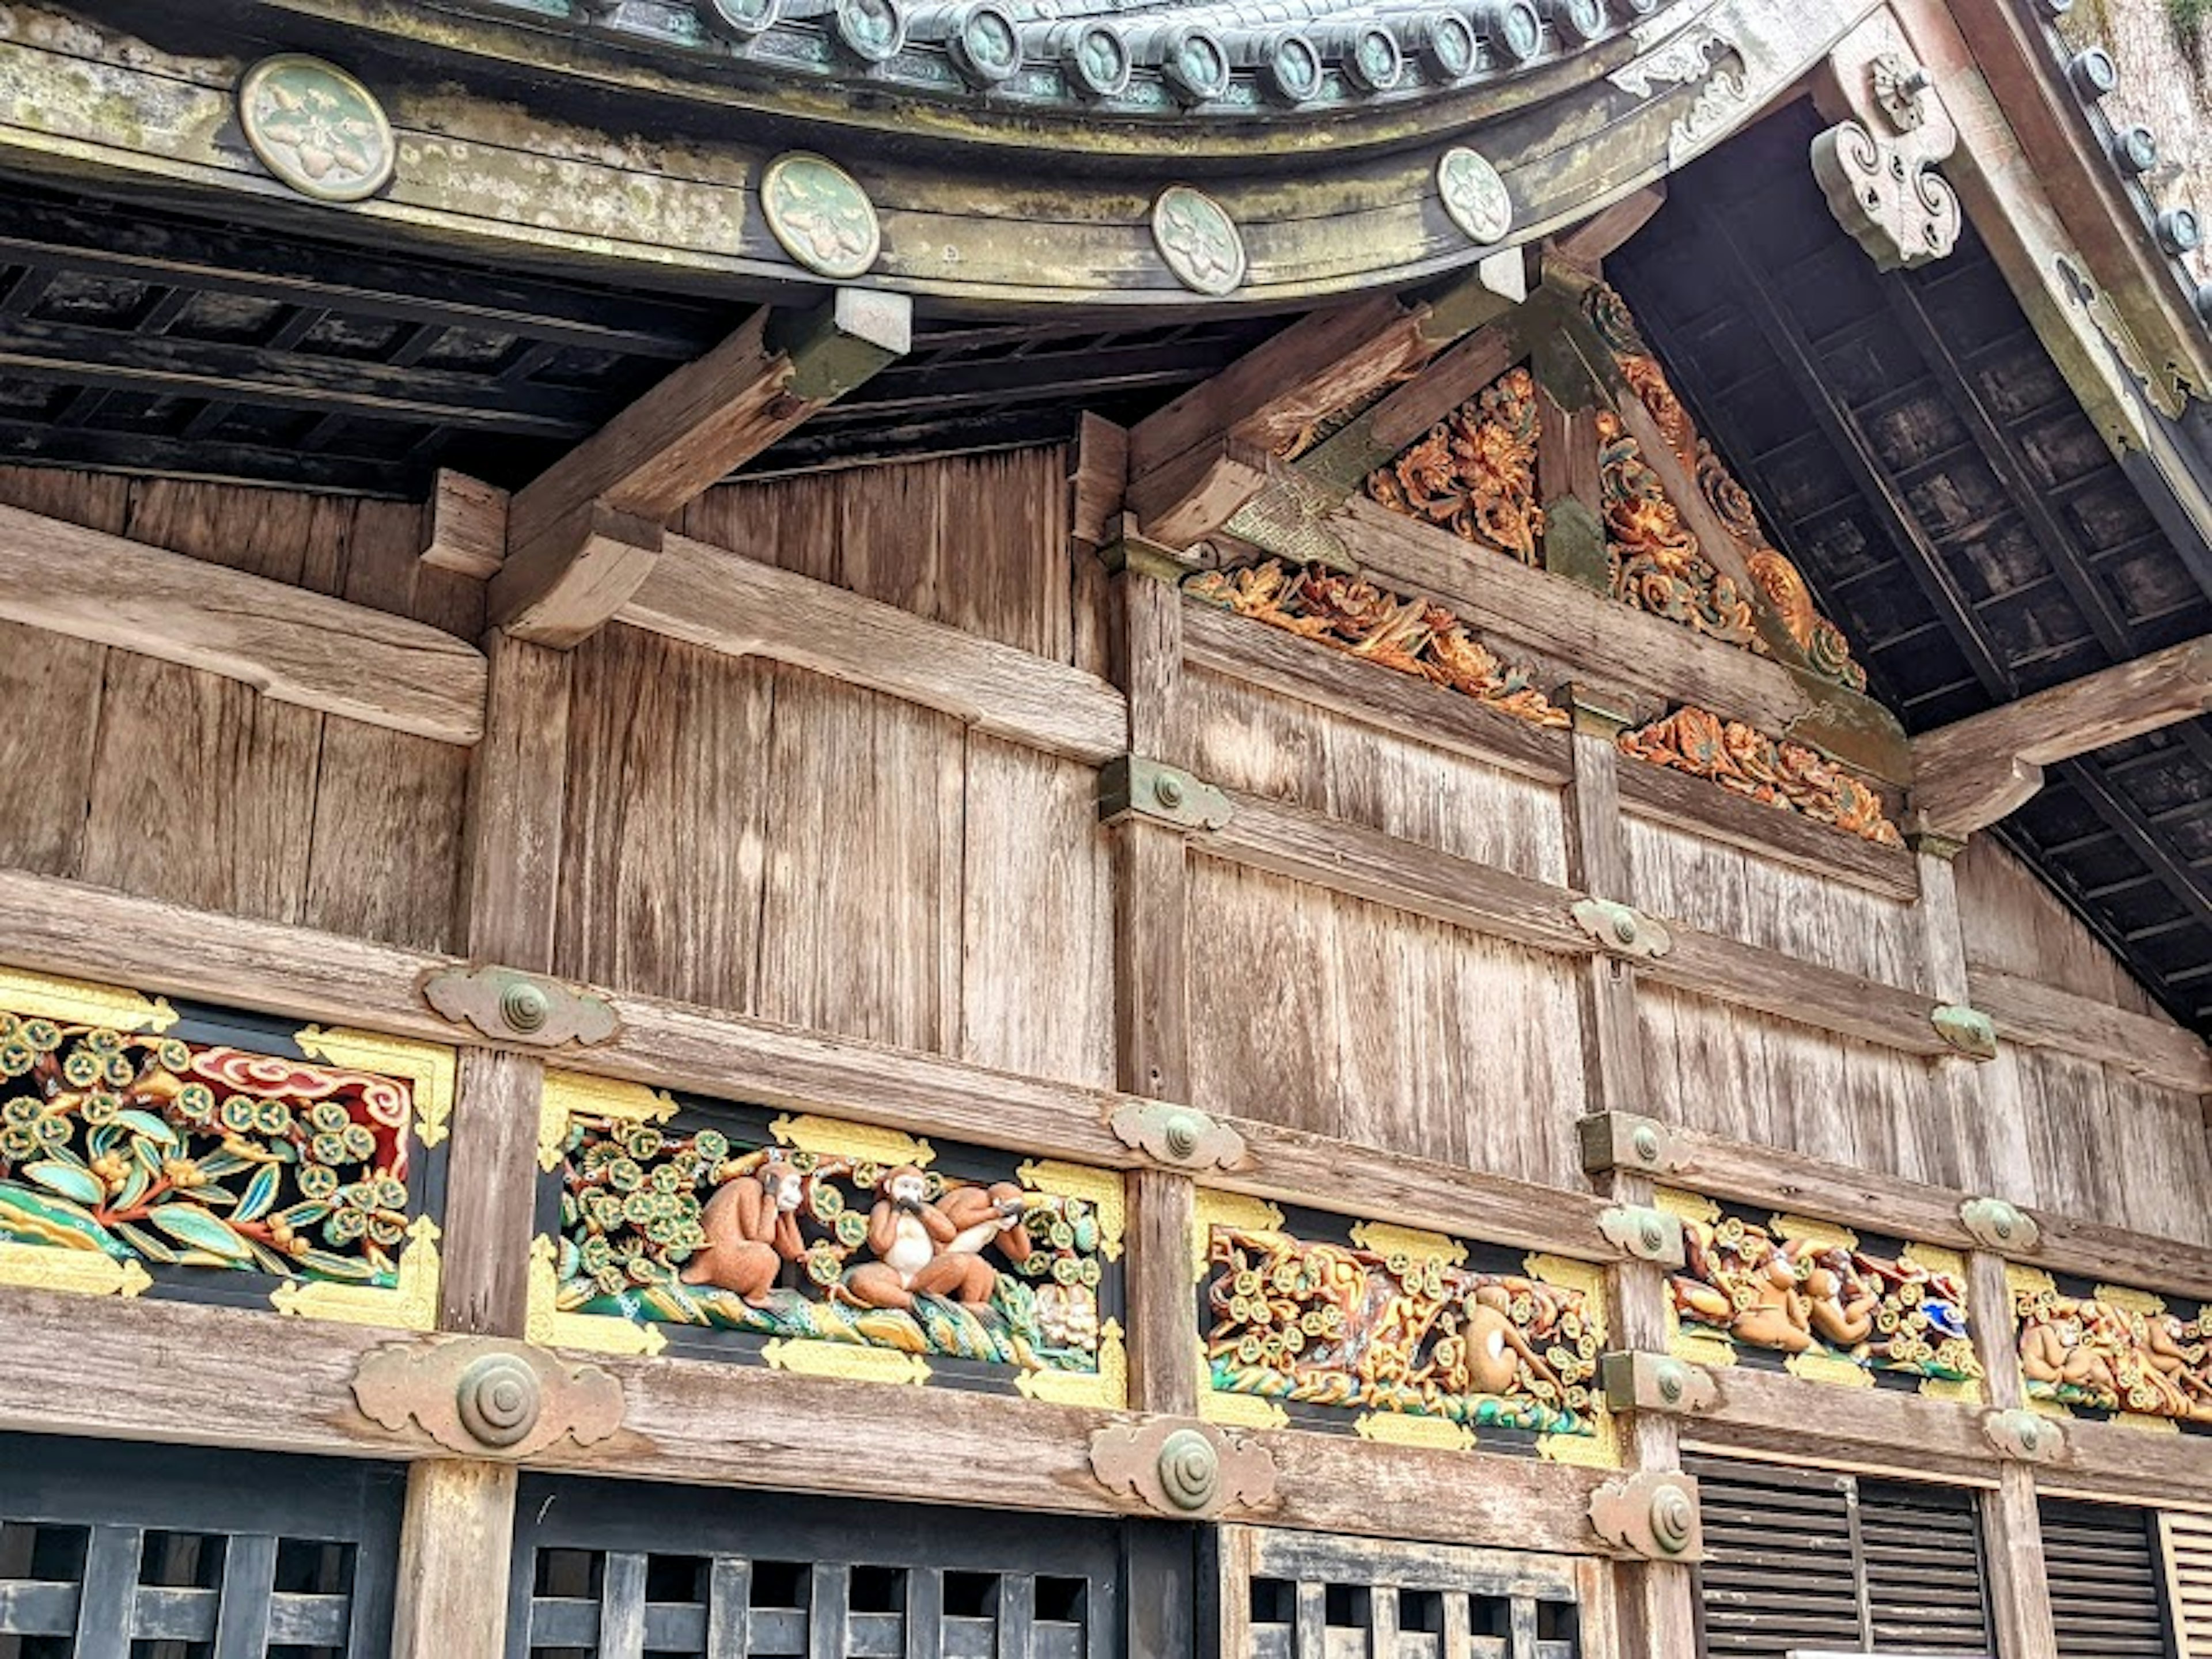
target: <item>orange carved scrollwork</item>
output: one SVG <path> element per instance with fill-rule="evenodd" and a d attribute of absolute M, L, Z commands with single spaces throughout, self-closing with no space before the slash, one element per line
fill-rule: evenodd
<path fill-rule="evenodd" d="M 1568 716 L 1530 683 L 1526 672 L 1503 664 L 1478 641 L 1455 612 L 1430 600 L 1392 593 L 1366 579 L 1316 564 L 1301 567 L 1271 559 L 1234 570 L 1194 573 L 1183 586 L 1193 597 L 1471 696 L 1540 725 L 1565 726 Z"/>
<path fill-rule="evenodd" d="M 1881 797 L 1804 745 L 1771 739 L 1740 721 L 1725 720 L 1703 709 L 1686 706 L 1667 718 L 1620 737 L 1619 745 L 1629 757 L 1709 778 L 1733 793 L 1843 829 L 1884 847 L 1902 848 L 1902 837 L 1886 814 Z"/>
<path fill-rule="evenodd" d="M 1387 508 L 1449 530 L 1462 539 L 1509 553 L 1526 565 L 1538 566 L 1544 515 L 1536 498 L 1537 413 L 1533 379 L 1526 368 L 1515 368 L 1455 410 L 1418 442 L 1368 477 L 1367 494 Z"/>
<path fill-rule="evenodd" d="M 1604 412 L 1596 420 L 1613 596 L 1625 603 L 1762 655 L 1768 652 L 1757 630 L 1751 603 L 1736 584 L 1711 564 L 1643 456 L 1641 447 L 1613 414 Z"/>

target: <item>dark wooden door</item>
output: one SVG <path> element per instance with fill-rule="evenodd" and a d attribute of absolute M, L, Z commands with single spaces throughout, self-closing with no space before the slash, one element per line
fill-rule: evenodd
<path fill-rule="evenodd" d="M 389 1649 L 404 1474 L 387 1467 L 222 1450 L 3 1435 L 0 1441 L 0 1659 L 381 1659 Z"/>
<path fill-rule="evenodd" d="M 522 1482 L 508 1649 L 514 1659 L 644 1659 L 644 1656 L 705 1656 L 715 1659 L 1164 1659 L 1192 1652 L 1196 1535 L 1188 1527 L 534 1476 Z"/>

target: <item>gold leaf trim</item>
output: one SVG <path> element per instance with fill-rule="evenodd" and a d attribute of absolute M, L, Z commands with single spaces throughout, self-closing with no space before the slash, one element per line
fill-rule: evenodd
<path fill-rule="evenodd" d="M 932 1374 L 928 1364 L 919 1357 L 891 1349 L 804 1339 L 778 1339 L 766 1343 L 761 1352 L 769 1367 L 802 1376 L 915 1386 L 927 1384 Z"/>
<path fill-rule="evenodd" d="M 769 1125 L 770 1132 L 779 1143 L 821 1156 L 848 1156 L 892 1165 L 906 1164 L 926 1169 L 936 1155 L 929 1142 L 878 1126 L 854 1124 L 815 1115 L 781 1115 Z"/>
<path fill-rule="evenodd" d="M 304 1054 L 345 1068 L 406 1079 L 411 1085 L 417 1139 L 424 1147 L 435 1146 L 446 1138 L 454 1103 L 456 1084 L 456 1056 L 450 1048 L 344 1028 L 325 1028 L 311 1025 L 296 1031 L 295 1041 Z"/>
<path fill-rule="evenodd" d="M 1109 1318 L 1101 1327 L 1098 1370 L 1093 1373 L 1048 1370 L 1024 1370 L 1017 1380 L 1016 1388 L 1023 1396 L 1051 1403 L 1121 1409 L 1127 1404 L 1127 1375 L 1125 1334 L 1118 1321 Z"/>
<path fill-rule="evenodd" d="M 1376 1443 L 1449 1450 L 1472 1450 L 1478 1440 L 1473 1430 L 1446 1419 L 1398 1413 L 1362 1413 L 1354 1422 L 1354 1430 L 1362 1438 Z"/>
<path fill-rule="evenodd" d="M 1793 1376 L 1828 1385 L 1870 1389 L 1877 1385 L 1872 1370 L 1841 1356 L 1808 1352 L 1791 1355 L 1784 1362 L 1784 1368 Z"/>
<path fill-rule="evenodd" d="M 1906 1266 L 1917 1267 L 1932 1275 L 1948 1275 L 1963 1288 L 1966 1285 L 1968 1271 L 1966 1261 L 1962 1253 L 1943 1248 L 1915 1243 L 1907 1244 L 1899 1253 L 1899 1261 Z"/>
<path fill-rule="evenodd" d="M 1680 1189 L 1660 1187 L 1654 1189 L 1655 1206 L 1686 1222 L 1694 1222 L 1710 1226 L 1717 1225 L 1722 1218 L 1722 1212 L 1717 1203 L 1711 1199 Z"/>
<path fill-rule="evenodd" d="M 2047 1271 L 2030 1266 L 2008 1261 L 2005 1272 L 2008 1289 L 2015 1297 L 2041 1294 L 2055 1295 L 2057 1291 L 2056 1281 Z"/>
<path fill-rule="evenodd" d="M 2176 1435 L 2180 1434 L 2180 1425 L 2173 1419 L 2142 1413 L 2124 1412 L 2115 1415 L 2111 1420 L 2119 1426 L 2153 1434 Z"/>
<path fill-rule="evenodd" d="M 437 1321 L 441 1263 L 439 1248 L 440 1229 L 428 1216 L 418 1216 L 410 1224 L 397 1263 L 397 1284 L 391 1288 L 325 1281 L 289 1280 L 270 1294 L 270 1304 L 282 1315 L 327 1322 L 421 1331 L 434 1329 Z"/>
<path fill-rule="evenodd" d="M 164 1032 L 179 1018 L 164 998 L 149 998 L 135 991 L 99 983 L 0 969 L 0 1006 L 17 1013 L 70 1024 L 82 1024 L 112 1029 L 120 1033 Z"/>
<path fill-rule="evenodd" d="M 117 1259 L 97 1249 L 29 1244 L 13 1241 L 0 1241 L 0 1285 L 81 1295 L 137 1297 L 152 1285 L 151 1278 L 136 1260 Z"/>
<path fill-rule="evenodd" d="M 2148 1317 L 2160 1316 L 2168 1311 L 2166 1303 L 2154 1293 L 2134 1288 L 2100 1284 L 2094 1287 L 2094 1297 L 2115 1307 Z"/>
<path fill-rule="evenodd" d="M 1386 1222 L 1362 1221 L 1350 1228 L 1350 1237 L 1357 1246 L 1387 1258 L 1400 1254 L 1423 1263 L 1439 1263 L 1457 1267 L 1464 1264 L 1468 1255 L 1463 1244 L 1443 1234 L 1399 1226 Z"/>
<path fill-rule="evenodd" d="M 557 1249 L 553 1240 L 542 1235 L 532 1241 L 526 1339 L 540 1346 L 617 1354 L 653 1356 L 665 1349 L 666 1339 L 655 1324 L 609 1316 L 580 1315 L 558 1310 Z"/>
<path fill-rule="evenodd" d="M 668 1121 L 680 1109 L 670 1094 L 643 1085 L 580 1073 L 548 1070 L 542 1084 L 538 1141 L 539 1167 L 550 1174 L 559 1169 L 575 1115 L 585 1114 L 613 1122 L 657 1123 Z"/>
<path fill-rule="evenodd" d="M 1533 1252 L 1523 1258 L 1522 1269 L 1530 1277 L 1558 1287 L 1580 1292 L 1585 1297 L 1585 1318 L 1601 1345 L 1610 1338 L 1609 1308 L 1606 1293 L 1606 1270 L 1599 1264 L 1547 1253 Z"/>
<path fill-rule="evenodd" d="M 1197 1193 L 1194 1212 L 1193 1243 L 1193 1283 L 1204 1282 L 1211 1259 L 1212 1231 L 1217 1225 L 1249 1232 L 1280 1232 L 1286 1220 L 1284 1212 L 1271 1201 L 1241 1194 L 1202 1188 Z"/>
<path fill-rule="evenodd" d="M 1674 1358 L 1710 1367 L 1727 1367 L 1738 1363 L 1737 1351 L 1732 1343 L 1717 1335 L 1678 1328 L 1669 1334 L 1668 1352 Z"/>
<path fill-rule="evenodd" d="M 1955 1379 L 1923 1377 L 1918 1386 L 1918 1392 L 1926 1398 L 1949 1402 L 1975 1405 L 1984 1403 L 1984 1391 L 1978 1378 Z"/>
<path fill-rule="evenodd" d="M 1200 1395 L 1199 1413 L 1202 1420 L 1227 1426 L 1266 1431 L 1286 1428 L 1291 1419 L 1279 1402 L 1261 1395 L 1210 1389 Z"/>
<path fill-rule="evenodd" d="M 1590 1435 L 1544 1434 L 1536 1442 L 1539 1456 L 1546 1461 L 1571 1467 L 1614 1470 L 1624 1466 L 1618 1431 L 1608 1413 L 1600 1417 L 1596 1432 Z"/>
<path fill-rule="evenodd" d="M 1849 1227 L 1817 1218 L 1784 1212 L 1774 1214 L 1771 1219 L 1773 1231 L 1784 1241 L 1801 1242 L 1821 1248 L 1838 1248 L 1856 1252 L 1861 1240 Z"/>
<path fill-rule="evenodd" d="M 1122 1254 L 1126 1232 L 1126 1188 L 1121 1173 L 1052 1160 L 1030 1160 L 1019 1165 L 1015 1173 L 1024 1187 L 1055 1195 L 1081 1199 L 1091 1204 L 1098 1216 L 1101 1251 L 1109 1261 L 1118 1261 Z"/>

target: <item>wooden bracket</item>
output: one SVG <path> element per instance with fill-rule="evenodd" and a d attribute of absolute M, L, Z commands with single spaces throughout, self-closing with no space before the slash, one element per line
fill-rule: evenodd
<path fill-rule="evenodd" d="M 1930 1023 L 1949 1047 L 1972 1059 L 1984 1061 L 1995 1060 L 1999 1053 L 1995 1026 L 1989 1016 L 1965 1005 L 1939 1005 L 1930 1013 Z"/>
<path fill-rule="evenodd" d="M 569 1367 L 550 1353 L 526 1344 L 491 1339 L 459 1338 L 396 1344 L 379 1348 L 362 1358 L 351 1383 L 355 1400 L 363 1414 L 397 1435 L 413 1423 L 439 1445 L 468 1455 L 520 1459 L 542 1450 L 565 1437 L 586 1448 L 611 1437 L 620 1426 L 626 1402 L 617 1379 L 594 1366 Z"/>
<path fill-rule="evenodd" d="M 2063 1425 L 2027 1408 L 1990 1412 L 1982 1419 L 1983 1434 L 2001 1457 L 2008 1461 L 2039 1464 L 2053 1462 L 2064 1452 L 2065 1433 Z"/>
<path fill-rule="evenodd" d="M 1569 907 L 1574 921 L 1607 954 L 1634 959 L 1654 959 L 1664 957 L 1672 947 L 1671 935 L 1663 925 L 1630 905 L 1604 899 L 1583 898 Z"/>
<path fill-rule="evenodd" d="M 2033 1253 L 2040 1244 L 2040 1229 L 2032 1216 L 2006 1200 L 1976 1196 L 1965 1200 L 1960 1207 L 1960 1221 L 1968 1233 L 1982 1248 L 2007 1255 Z"/>
<path fill-rule="evenodd" d="M 1233 810 L 1226 794 L 1186 771 L 1132 753 L 1108 761 L 1100 774 L 1099 812 L 1101 822 L 1110 824 L 1136 816 L 1190 831 L 1218 831 L 1230 823 Z"/>
<path fill-rule="evenodd" d="M 1207 1520 L 1233 1507 L 1253 1511 L 1273 1499 L 1277 1476 L 1275 1462 L 1267 1451 L 1210 1425 L 1164 1420 L 1137 1427 L 1105 1428 L 1094 1434 L 1090 1446 L 1093 1475 L 1113 1493 L 1132 1492 L 1156 1512 L 1180 1520 Z"/>
<path fill-rule="evenodd" d="M 590 1047 L 611 1041 L 619 1031 L 619 1020 L 608 1000 L 510 969 L 490 965 L 434 975 L 423 984 L 423 996 L 434 1009 L 447 1019 L 472 1025 L 485 1036 L 501 1042 L 550 1048 L 569 1042 Z"/>
<path fill-rule="evenodd" d="M 1686 1257 L 1682 1224 L 1679 1218 L 1657 1208 L 1615 1205 L 1600 1212 L 1599 1230 L 1606 1240 L 1633 1259 L 1674 1269 L 1683 1267 Z"/>
<path fill-rule="evenodd" d="M 1649 1560 L 1687 1564 L 1703 1559 L 1702 1525 L 1697 1482 L 1680 1474 L 1645 1472 L 1618 1478 L 1603 1483 L 1590 1498 L 1589 1520 L 1597 1535 L 1621 1554 Z"/>
<path fill-rule="evenodd" d="M 1188 1170 L 1249 1170 L 1254 1163 L 1241 1134 L 1193 1108 L 1162 1103 L 1130 1101 L 1115 1108 L 1108 1121 L 1115 1136 L 1125 1145 L 1162 1163 Z"/>
<path fill-rule="evenodd" d="M 1624 1170 L 1656 1175 L 1674 1174 L 1685 1166 L 1672 1132 L 1656 1121 L 1631 1114 L 1615 1112 L 1594 1115 L 1580 1120 L 1577 1129 L 1584 1172 L 1594 1175 Z"/>
<path fill-rule="evenodd" d="M 1600 1377 L 1608 1407 L 1614 1411 L 1640 1410 L 1669 1414 L 1692 1415 L 1711 1410 L 1718 1403 L 1719 1389 L 1710 1371 L 1668 1355 L 1625 1352 L 1608 1352 L 1600 1358 Z"/>
<path fill-rule="evenodd" d="M 441 468 L 435 474 L 428 513 L 429 533 L 419 556 L 424 564 L 482 580 L 495 574 L 505 557 L 508 493 L 456 471 Z"/>

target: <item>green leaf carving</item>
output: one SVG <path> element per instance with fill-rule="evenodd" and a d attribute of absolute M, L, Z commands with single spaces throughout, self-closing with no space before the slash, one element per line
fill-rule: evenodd
<path fill-rule="evenodd" d="M 241 1223 L 259 1219 L 273 1204 L 277 1194 L 281 1172 L 278 1165 L 270 1164 L 260 1169 L 248 1184 L 234 1212 L 234 1219 Z"/>
<path fill-rule="evenodd" d="M 97 1206 L 106 1195 L 103 1182 L 86 1170 L 59 1161 L 42 1161 L 24 1165 L 21 1173 L 31 1182 L 85 1206 Z"/>
<path fill-rule="evenodd" d="M 143 1110 L 131 1109 L 118 1113 L 113 1121 L 117 1125 L 125 1126 L 159 1145 L 173 1148 L 179 1145 L 179 1136 L 173 1127 L 160 1118 Z"/>
<path fill-rule="evenodd" d="M 145 1219 L 185 1245 L 234 1261 L 251 1261 L 251 1254 L 245 1243 L 222 1220 L 193 1204 L 173 1203 L 160 1206 L 149 1212 Z"/>
<path fill-rule="evenodd" d="M 0 1236 L 27 1243 L 97 1249 L 117 1258 L 127 1258 L 131 1252 L 88 1212 L 70 1201 L 9 1184 L 0 1186 Z"/>

